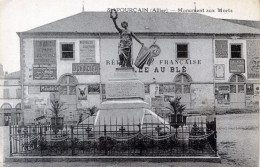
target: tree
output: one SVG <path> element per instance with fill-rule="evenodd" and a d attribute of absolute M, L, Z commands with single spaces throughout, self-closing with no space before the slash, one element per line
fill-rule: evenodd
<path fill-rule="evenodd" d="M 54 97 L 50 102 L 51 102 L 51 106 L 50 110 L 52 111 L 53 117 L 51 119 L 52 128 L 55 134 L 56 136 L 58 132 L 58 130 L 63 128 L 63 117 L 59 117 L 59 114 L 63 111 L 67 109 L 68 108 L 64 108 L 64 104 L 66 103 L 60 101 L 54 94 L 53 98 Z"/>
<path fill-rule="evenodd" d="M 177 118 L 182 118 L 182 114 L 185 109 L 185 105 L 184 105 L 180 103 L 181 97 L 177 97 L 173 100 L 169 100 L 170 104 L 170 106 L 165 108 L 167 108 L 173 113 L 170 113 L 170 119 L 171 117 L 170 123 L 174 126 L 172 127 L 176 128 L 176 135 L 177 133 L 177 128 L 179 127 L 180 123 L 183 123 L 182 120 L 181 120 Z M 181 117 L 176 116 L 178 115 Z"/>
<path fill-rule="evenodd" d="M 52 111 L 52 115 L 53 113 L 55 118 L 56 116 L 56 118 L 60 116 L 58 115 L 63 111 L 67 109 L 68 108 L 64 108 L 64 104 L 66 103 L 60 101 L 54 94 L 54 98 L 49 102 L 51 102 L 51 106 L 50 110 Z"/>
<path fill-rule="evenodd" d="M 97 111 L 99 109 L 95 106 L 92 107 L 87 109 L 89 112 L 89 116 L 93 116 Z"/>

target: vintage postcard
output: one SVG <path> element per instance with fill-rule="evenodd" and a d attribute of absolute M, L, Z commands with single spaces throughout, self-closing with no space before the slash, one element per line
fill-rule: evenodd
<path fill-rule="evenodd" d="M 254 167 L 259 165 L 259 138 L 260 20 L 260 0 L 210 0 L 175 0 L 151 1 L 141 0 L 137 1 L 101 0 L 94 1 L 86 0 L 0 0 L 0 162 L 0 166 L 12 167 L 39 166 L 147 166 L 191 166 L 234 167 L 243 166 Z"/>

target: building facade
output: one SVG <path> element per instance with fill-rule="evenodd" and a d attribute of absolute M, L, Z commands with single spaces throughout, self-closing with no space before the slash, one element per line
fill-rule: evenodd
<path fill-rule="evenodd" d="M 152 110 L 162 115 L 168 112 L 166 108 L 169 98 L 181 96 L 182 103 L 186 105 L 187 111 L 191 113 L 211 113 L 216 110 L 243 109 L 258 110 L 259 102 L 259 65 L 260 33 L 258 29 L 198 14 L 178 13 L 119 13 L 118 24 L 122 21 L 128 21 L 129 27 L 148 48 L 154 43 L 160 47 L 161 51 L 160 55 L 156 57 L 150 66 L 146 65 L 142 70 L 135 68 L 137 77 L 145 84 L 146 101 L 150 104 Z M 106 100 L 105 93 L 105 84 L 114 74 L 115 68 L 119 67 L 118 48 L 119 39 L 118 34 L 107 12 L 83 12 L 76 15 L 24 32 L 19 32 L 21 47 L 21 71 L 22 107 L 25 123 L 30 123 L 43 116 L 47 118 L 51 117 L 50 106 L 51 99 L 55 96 L 65 103 L 65 109 L 62 115 L 67 123 L 75 123 L 79 119 L 79 115 L 83 113 L 89 108 L 95 106 L 99 107 L 102 101 Z M 134 62 L 141 47 L 139 43 L 133 40 L 132 57 Z"/>
<path fill-rule="evenodd" d="M 8 74 L 7 74 L 0 76 L 0 92 L 1 96 L 0 103 L 1 108 L 0 109 L 0 126 L 7 126 L 11 124 L 16 125 L 22 122 L 23 118 L 23 114 L 21 108 L 21 96 L 22 98 L 21 90 L 20 75 L 20 71 L 16 72 L 15 72 Z"/>

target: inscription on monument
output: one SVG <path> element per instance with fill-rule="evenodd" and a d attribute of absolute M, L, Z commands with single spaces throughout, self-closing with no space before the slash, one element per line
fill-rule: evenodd
<path fill-rule="evenodd" d="M 109 98 L 122 98 L 137 97 L 144 98 L 144 86 L 142 83 L 138 82 L 111 82 L 107 84 L 106 85 L 106 97 Z"/>

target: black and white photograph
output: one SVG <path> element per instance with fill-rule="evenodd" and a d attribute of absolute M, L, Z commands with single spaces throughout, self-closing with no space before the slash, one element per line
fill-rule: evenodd
<path fill-rule="evenodd" d="M 140 167 L 258 167 L 260 163 L 259 103 L 260 71 L 260 0 L 254 0 L 98 0 L 94 1 L 86 0 L 0 0 L 0 167 Z"/>

